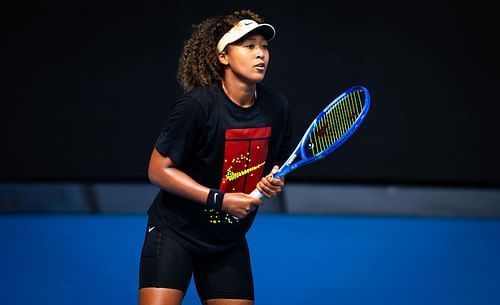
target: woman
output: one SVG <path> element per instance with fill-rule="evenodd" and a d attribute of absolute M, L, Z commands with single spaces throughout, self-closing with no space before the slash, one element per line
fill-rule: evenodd
<path fill-rule="evenodd" d="M 179 62 L 178 81 L 186 93 L 174 103 L 164 126 L 155 144 L 150 160 L 148 172 L 150 181 L 161 188 L 148 211 L 149 216 L 146 236 L 141 256 L 139 305 L 166 304 L 181 304 L 192 275 L 201 301 L 205 304 L 253 304 L 254 294 L 249 252 L 245 235 L 254 219 L 261 200 L 248 195 L 255 187 L 268 199 L 282 192 L 284 180 L 271 177 L 289 154 L 291 133 L 288 103 L 284 96 L 259 84 L 264 78 L 269 62 L 268 42 L 275 36 L 275 30 L 252 11 L 242 10 L 226 16 L 207 19 L 196 26 L 192 35 L 185 45 Z"/>

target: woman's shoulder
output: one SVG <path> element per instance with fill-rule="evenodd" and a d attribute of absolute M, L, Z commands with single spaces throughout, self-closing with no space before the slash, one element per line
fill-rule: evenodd
<path fill-rule="evenodd" d="M 195 102 L 199 103 L 203 105 L 206 105 L 212 101 L 216 100 L 218 96 L 218 89 L 216 85 L 209 85 L 211 86 L 197 87 L 189 91 L 184 94 L 184 98 L 189 99 Z"/>
<path fill-rule="evenodd" d="M 181 96 L 173 102 L 173 107 L 179 109 L 184 109 L 184 111 L 190 111 L 194 113 L 198 112 L 203 113 L 207 113 L 214 103 L 217 97 L 216 92 L 216 88 L 208 87 L 198 87 L 186 92 Z"/>
<path fill-rule="evenodd" d="M 272 101 L 272 104 L 284 107 L 288 107 L 288 99 L 286 95 L 281 92 L 274 89 L 265 85 L 259 84 L 257 88 L 257 95 L 259 98 L 259 95 L 266 100 L 268 100 Z"/>

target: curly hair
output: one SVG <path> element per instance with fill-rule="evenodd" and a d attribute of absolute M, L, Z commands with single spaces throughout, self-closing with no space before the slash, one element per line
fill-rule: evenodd
<path fill-rule="evenodd" d="M 193 32 L 190 38 L 185 42 L 183 51 L 180 57 L 177 75 L 177 79 L 181 87 L 184 91 L 188 91 L 196 87 L 202 87 L 210 85 L 217 81 L 221 80 L 223 76 L 224 66 L 218 61 L 217 54 L 217 44 L 224 34 L 227 32 L 242 19 L 252 19 L 261 24 L 264 20 L 260 16 L 250 10 L 241 10 L 225 16 L 211 17 L 194 26 L 193 24 Z"/>

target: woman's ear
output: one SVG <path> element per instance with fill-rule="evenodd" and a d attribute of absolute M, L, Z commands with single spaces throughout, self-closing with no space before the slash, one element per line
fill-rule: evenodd
<path fill-rule="evenodd" d="M 221 64 L 225 66 L 228 65 L 227 53 L 223 51 L 218 54 L 218 59 Z"/>

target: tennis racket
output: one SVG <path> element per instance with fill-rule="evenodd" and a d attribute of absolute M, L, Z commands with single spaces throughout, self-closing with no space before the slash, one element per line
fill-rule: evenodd
<path fill-rule="evenodd" d="M 273 177 L 280 178 L 295 170 L 300 167 L 319 160 L 330 154 L 344 143 L 358 128 L 364 120 L 368 112 L 370 105 L 370 95 L 368 90 L 362 86 L 354 86 L 345 91 L 326 106 L 317 116 L 310 125 L 295 149 L 284 164 Z M 249 194 L 257 198 L 263 198 L 263 195 L 257 188 Z"/>

